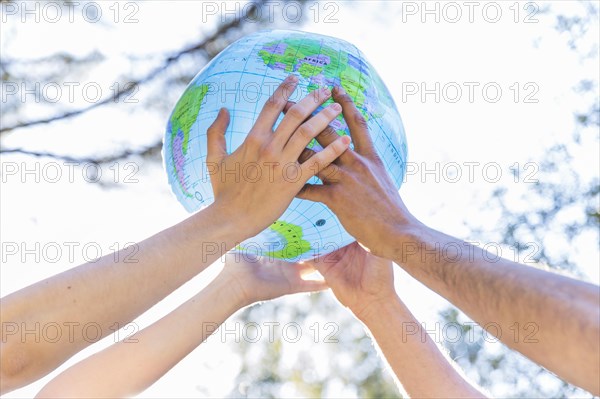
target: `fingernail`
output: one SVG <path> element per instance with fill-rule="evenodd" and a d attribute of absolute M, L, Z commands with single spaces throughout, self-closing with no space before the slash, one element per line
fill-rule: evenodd
<path fill-rule="evenodd" d="M 343 136 L 341 136 L 342 143 L 345 145 L 347 145 L 351 142 L 351 138 L 349 136 L 345 135 Z"/>
<path fill-rule="evenodd" d="M 342 108 L 341 108 L 340 104 L 336 103 L 334 103 L 330 106 L 331 108 L 331 109 L 337 112 L 340 112 Z"/>
<path fill-rule="evenodd" d="M 331 91 L 326 87 L 321 89 L 322 94 L 328 97 L 331 95 Z"/>
<path fill-rule="evenodd" d="M 290 75 L 286 78 L 287 80 L 287 81 L 291 83 L 294 83 L 298 82 L 298 77 L 295 75 Z"/>
<path fill-rule="evenodd" d="M 339 95 L 345 95 L 346 93 L 342 86 L 337 86 L 337 90 Z"/>

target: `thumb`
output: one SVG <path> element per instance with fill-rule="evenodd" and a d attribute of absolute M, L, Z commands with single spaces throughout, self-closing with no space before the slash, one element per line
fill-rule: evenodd
<path fill-rule="evenodd" d="M 301 262 L 299 263 L 285 265 L 289 271 L 293 273 L 293 277 L 290 279 L 291 293 L 308 292 L 322 291 L 328 288 L 326 281 L 320 275 L 319 278 L 307 278 L 308 275 L 317 270 L 306 262 Z"/>
<path fill-rule="evenodd" d="M 337 264 L 339 260 L 337 255 L 337 251 L 324 255 L 320 255 L 312 259 L 305 261 L 308 266 L 318 271 L 323 277 L 326 281 L 331 268 Z"/>
<path fill-rule="evenodd" d="M 221 108 L 215 120 L 207 131 L 207 161 L 212 162 L 218 162 L 227 155 L 226 146 L 225 132 L 229 124 L 230 119 L 228 110 L 225 108 Z"/>
<path fill-rule="evenodd" d="M 316 292 L 325 290 L 329 288 L 328 284 L 324 280 L 318 281 L 320 280 L 305 280 L 298 284 L 294 288 L 294 293 L 309 292 Z"/>

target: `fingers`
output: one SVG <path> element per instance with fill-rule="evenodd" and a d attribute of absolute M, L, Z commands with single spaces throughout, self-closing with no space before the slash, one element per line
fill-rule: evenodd
<path fill-rule="evenodd" d="M 311 264 L 303 261 L 291 264 L 287 263 L 286 262 L 285 267 L 293 271 L 294 275 L 301 279 L 306 280 L 312 280 L 306 277 L 310 275 L 317 271 Z M 322 280 L 322 277 L 317 280 Z M 316 279 L 311 279 L 314 280 Z"/>
<path fill-rule="evenodd" d="M 275 136 L 273 140 L 276 146 L 283 148 L 295 131 L 313 112 L 331 96 L 331 92 L 326 87 L 313 91 L 300 101 L 288 109 L 283 119 L 280 123 L 275 131 Z M 281 111 L 284 108 L 286 104 L 282 104 Z"/>
<path fill-rule="evenodd" d="M 293 75 L 289 75 L 275 91 L 272 96 L 268 99 L 255 123 L 256 131 L 260 133 L 271 132 L 274 125 L 287 104 L 289 98 L 295 90 L 299 79 Z"/>
<path fill-rule="evenodd" d="M 305 261 L 304 264 L 309 266 L 311 268 L 318 271 L 321 275 L 324 275 L 322 270 L 320 269 L 322 265 L 321 258 L 319 257 L 317 258 L 315 258 Z"/>
<path fill-rule="evenodd" d="M 359 111 L 350 97 L 341 86 L 333 88 L 333 99 L 342 106 L 344 118 L 349 128 L 355 151 L 364 155 L 375 152 L 374 146 L 369 132 L 367 123 L 360 111 Z"/>
<path fill-rule="evenodd" d="M 286 105 L 284 106 L 283 113 L 286 114 L 291 107 L 296 104 L 295 102 L 291 101 L 287 101 Z"/>
<path fill-rule="evenodd" d="M 310 292 L 319 291 L 329 288 L 323 278 L 317 279 L 306 279 L 304 277 L 315 272 L 317 270 L 309 263 L 303 262 L 290 265 L 285 265 L 285 267 L 293 271 L 294 277 L 292 281 L 290 281 L 292 288 L 292 292 Z"/>
<path fill-rule="evenodd" d="M 307 181 L 310 176 L 316 175 L 322 171 L 345 151 L 347 150 L 351 139 L 347 136 L 341 136 L 322 150 L 311 157 L 301 165 L 303 176 L 307 177 L 305 181 Z"/>
<path fill-rule="evenodd" d="M 299 157 L 298 158 L 299 163 L 303 163 L 311 157 L 317 153 L 313 150 L 308 148 L 305 148 L 301 153 Z"/>
<path fill-rule="evenodd" d="M 305 149 L 309 142 L 328 126 L 328 124 L 338 116 L 341 112 L 341 105 L 334 103 L 321 110 L 318 114 L 301 124 L 291 136 L 284 148 L 284 151 L 287 152 L 290 157 L 295 159 L 298 158 L 303 149 Z M 290 115 L 289 111 L 287 115 Z"/>
<path fill-rule="evenodd" d="M 298 198 L 308 200 L 314 202 L 321 202 L 325 203 L 329 196 L 330 191 L 330 187 L 322 185 L 310 184 L 305 184 L 296 196 Z"/>
<path fill-rule="evenodd" d="M 315 292 L 324 290 L 329 288 L 325 281 L 311 280 L 301 280 L 292 285 L 292 293 L 311 292 Z"/>
<path fill-rule="evenodd" d="M 318 143 L 324 148 L 340 137 L 340 135 L 336 132 L 334 128 L 328 125 L 320 134 L 315 137 Z M 338 161 L 343 164 L 345 162 L 346 162 L 351 152 L 345 152 L 339 157 Z"/>
<path fill-rule="evenodd" d="M 342 169 L 337 165 L 335 163 L 331 163 L 326 167 L 319 173 L 316 175 L 326 184 L 330 184 L 339 182 L 342 173 Z"/>
<path fill-rule="evenodd" d="M 327 126 L 316 138 L 317 142 L 324 148 L 328 145 L 332 143 L 334 141 L 339 137 L 341 136 L 337 134 L 337 133 L 331 126 Z"/>
<path fill-rule="evenodd" d="M 337 262 L 336 258 L 338 250 L 334 252 L 314 258 L 306 262 L 310 267 L 316 270 L 324 277 L 325 281 L 327 280 L 327 276 L 330 270 L 335 264 Z"/>
<path fill-rule="evenodd" d="M 215 120 L 207 130 L 207 162 L 219 162 L 227 155 L 226 146 L 225 132 L 229 124 L 230 119 L 228 110 L 225 108 L 221 108 Z"/>
<path fill-rule="evenodd" d="M 320 172 L 316 176 L 324 182 L 328 184 L 337 182 L 342 172 L 341 168 L 336 165 L 335 163 L 331 163 Z M 317 153 L 311 149 L 305 148 L 298 159 L 299 163 L 303 163 L 311 157 Z M 340 157 L 344 156 L 346 153 L 345 151 Z"/>

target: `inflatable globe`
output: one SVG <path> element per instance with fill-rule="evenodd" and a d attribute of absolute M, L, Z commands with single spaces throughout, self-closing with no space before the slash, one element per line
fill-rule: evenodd
<path fill-rule="evenodd" d="M 337 38 L 297 31 L 275 30 L 258 32 L 242 38 L 228 46 L 198 73 L 182 94 L 170 116 L 164 140 L 163 155 L 169 183 L 178 201 L 191 213 L 209 205 L 214 199 L 206 164 L 207 148 L 206 133 L 221 107 L 226 107 L 232 116 L 226 133 L 227 149 L 230 154 L 243 142 L 265 103 L 278 85 L 291 73 L 299 77 L 299 85 L 290 100 L 297 101 L 313 90 L 322 87 L 342 86 L 351 97 L 367 121 L 374 145 L 395 185 L 399 189 L 404 177 L 407 149 L 405 135 L 401 119 L 390 93 L 372 66 L 355 46 Z M 344 229 L 335 214 L 322 204 L 294 198 L 287 210 L 264 231 L 240 244 L 236 250 L 291 261 L 305 260 L 331 252 L 355 240 Z M 330 124 L 341 135 L 350 135 L 342 115 Z M 318 152 L 322 148 L 313 140 L 308 146 Z M 315 184 L 322 184 L 316 176 L 308 182 Z M 364 220 L 364 229 L 371 228 L 369 220 Z"/>

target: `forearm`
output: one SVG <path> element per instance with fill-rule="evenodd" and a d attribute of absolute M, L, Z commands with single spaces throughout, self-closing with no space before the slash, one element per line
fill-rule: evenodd
<path fill-rule="evenodd" d="M 412 275 L 461 309 L 490 333 L 498 336 L 503 342 L 554 372 L 563 378 L 596 394 L 600 393 L 598 378 L 600 353 L 600 294 L 597 286 L 545 271 L 515 263 L 486 252 L 480 248 L 431 229 L 421 228 L 411 233 L 410 237 L 399 235 L 396 262 Z"/>
<path fill-rule="evenodd" d="M 361 318 L 372 334 L 387 361 L 403 388 L 410 397 L 432 397 L 436 398 L 449 397 L 485 397 L 468 383 L 445 357 L 402 302 L 397 297 L 372 312 L 364 314 Z"/>
<path fill-rule="evenodd" d="M 243 239 L 234 226 L 229 224 L 210 207 L 205 210 L 170 228 L 139 243 L 135 254 L 126 259 L 123 253 L 116 255 L 110 254 L 93 263 L 85 264 L 37 283 L 2 299 L 2 339 L 1 348 L 2 376 L 1 391 L 6 392 L 27 384 L 45 375 L 90 343 L 90 337 L 86 336 L 84 326 L 94 324 L 94 336 L 98 330 L 101 338 L 111 333 L 115 325 L 125 325 L 219 258 L 223 252 L 234 246 L 237 240 Z M 50 325 L 59 329 L 60 339 L 49 341 L 40 336 L 45 326 Z M 37 332 L 21 336 L 24 330 Z"/>
<path fill-rule="evenodd" d="M 245 301 L 233 292 L 228 284 L 217 277 L 207 288 L 166 316 L 155 323 L 124 341 L 118 343 L 76 364 L 59 375 L 43 388 L 38 397 L 82 398 L 111 397 L 126 397 L 139 394 L 150 386 L 198 346 L 223 322 L 237 310 L 245 305 Z"/>

